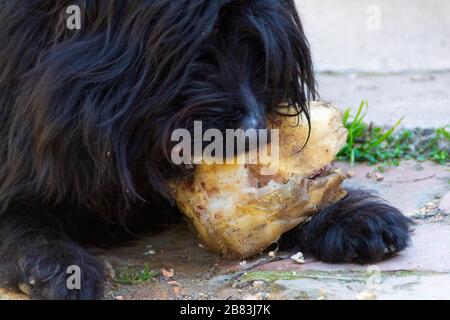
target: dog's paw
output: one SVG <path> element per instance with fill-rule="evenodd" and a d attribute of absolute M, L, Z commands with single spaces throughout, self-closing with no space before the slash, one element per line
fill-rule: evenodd
<path fill-rule="evenodd" d="M 397 209 L 391 206 L 384 201 L 365 192 L 357 191 L 351 191 L 347 197 L 335 204 L 323 210 L 313 217 L 309 223 L 290 232 L 288 237 L 290 242 L 295 241 L 301 249 L 312 254 L 321 261 L 334 263 L 345 262 L 351 262 L 364 264 L 380 261 L 406 248 L 410 241 L 411 228 L 413 221 L 405 216 Z"/>
<path fill-rule="evenodd" d="M 33 299 L 40 300 L 90 300 L 101 299 L 103 295 L 103 289 L 105 278 L 103 264 L 83 249 L 74 244 L 63 243 L 63 245 L 59 244 L 55 244 L 52 248 L 47 247 L 45 250 L 23 258 L 19 265 L 22 270 L 21 275 L 24 275 L 18 281 L 19 289 L 28 295 Z"/>

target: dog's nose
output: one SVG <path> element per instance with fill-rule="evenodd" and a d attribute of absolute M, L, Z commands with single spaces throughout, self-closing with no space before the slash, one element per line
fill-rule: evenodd
<path fill-rule="evenodd" d="M 252 129 L 256 131 L 256 141 L 253 142 L 253 144 L 248 141 L 245 142 L 245 151 L 247 152 L 255 147 L 258 148 L 267 144 L 270 143 L 270 132 L 266 131 L 262 132 L 262 130 L 267 130 L 267 125 L 266 120 L 264 115 L 255 114 L 251 114 L 244 118 L 242 125 L 242 129 L 245 131 Z"/>
<path fill-rule="evenodd" d="M 250 114 L 245 117 L 242 123 L 242 129 L 245 131 L 250 129 L 254 129 L 257 131 L 262 129 L 266 129 L 266 121 L 265 116 L 258 114 L 254 113 L 256 114 Z"/>

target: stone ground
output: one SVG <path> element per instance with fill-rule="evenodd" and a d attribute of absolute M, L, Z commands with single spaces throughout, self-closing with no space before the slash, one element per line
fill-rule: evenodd
<path fill-rule="evenodd" d="M 347 163 L 337 163 L 352 176 L 346 183 L 350 187 L 364 187 L 384 197 L 417 222 L 413 236 L 413 243 L 410 248 L 390 259 L 374 265 L 326 264 L 307 256 L 303 265 L 288 259 L 272 261 L 267 252 L 257 258 L 243 262 L 225 260 L 199 246 L 195 234 L 184 224 L 174 226 L 164 232 L 150 236 L 130 246 L 108 251 L 96 249 L 95 254 L 106 261 L 109 278 L 105 299 L 302 299 L 450 299 L 450 173 L 449 168 L 428 162 L 403 161 L 399 167 L 386 169 L 382 176 L 373 174 L 376 168 L 365 165 L 357 165 L 351 169 Z M 0 299 L 25 299 L 21 294 L 0 290 Z M 288 257 L 296 252 L 277 252 L 278 257 Z M 254 264 L 264 259 L 264 263 L 255 267 Z"/>
<path fill-rule="evenodd" d="M 349 107 L 355 112 L 362 100 L 368 101 L 369 108 L 365 120 L 383 126 L 393 126 L 398 120 L 403 118 L 401 127 L 410 129 L 419 127 L 426 128 L 433 128 L 442 127 L 450 123 L 450 72 L 410 72 L 402 74 L 324 73 L 319 73 L 318 78 L 319 93 L 322 99 L 333 102 L 343 108 Z"/>
<path fill-rule="evenodd" d="M 357 108 L 362 100 L 367 100 L 369 104 L 367 119 L 379 125 L 392 125 L 400 118 L 404 118 L 402 126 L 410 128 L 433 128 L 448 125 L 450 117 L 450 39 L 448 35 L 450 28 L 450 2 L 446 0 L 319 0 L 296 0 L 304 24 L 304 28 L 311 45 L 313 58 L 318 76 L 319 92 L 322 99 L 334 102 L 341 107 Z"/>
<path fill-rule="evenodd" d="M 367 188 L 384 197 L 417 221 L 411 247 L 391 259 L 372 266 L 323 264 L 307 256 L 304 264 L 298 264 L 288 259 L 269 262 L 254 268 L 255 261 L 269 260 L 268 254 L 246 262 L 224 260 L 200 247 L 194 233 L 185 225 L 176 226 L 162 233 L 148 237 L 132 246 L 109 251 L 95 251 L 107 263 L 110 276 L 105 299 L 361 299 L 450 299 L 450 168 L 426 162 L 403 161 L 399 167 L 387 169 L 378 180 L 373 176 L 374 167 L 358 165 L 351 169 L 344 163 L 338 164 L 345 170 L 350 170 L 353 176 L 346 183 L 350 186 Z M 450 41 L 447 34 L 450 29 L 450 2 L 445 0 L 320 0 L 297 0 L 313 53 L 321 98 L 332 101 L 343 107 L 357 108 L 361 100 L 369 100 L 369 111 L 366 119 L 378 125 L 391 125 L 403 117 L 402 127 L 434 128 L 448 125 L 450 117 Z M 24 295 L 0 289 L 0 299 L 26 299 Z M 279 257 L 288 253 L 278 253 Z"/>

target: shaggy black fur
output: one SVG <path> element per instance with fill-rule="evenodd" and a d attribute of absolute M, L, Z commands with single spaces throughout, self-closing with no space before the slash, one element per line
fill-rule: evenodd
<path fill-rule="evenodd" d="M 313 255 L 318 259 L 325 262 L 337 263 L 341 262 L 370 263 L 382 260 L 406 248 L 410 241 L 410 234 L 413 221 L 405 216 L 397 209 L 393 207 L 383 200 L 364 191 L 350 190 L 345 198 L 315 214 L 309 222 L 283 235 L 280 244 L 281 249 L 295 248 Z"/>
<path fill-rule="evenodd" d="M 70 299 L 101 298 L 104 278 L 101 264 L 79 245 L 115 241 L 121 234 L 142 232 L 157 222 L 167 220 L 171 196 L 167 181 L 190 173 L 189 168 L 175 167 L 170 161 L 170 135 L 175 128 L 191 129 L 194 120 L 203 121 L 203 128 L 265 128 L 265 113 L 277 111 L 277 104 L 287 101 L 308 119 L 307 100 L 315 98 L 315 82 L 308 44 L 292 0 L 180 0 L 173 1 L 64 0 L 7 0 L 0 4 L 0 216 L 0 281 L 9 285 L 30 284 L 32 298 Z M 407 225 L 405 218 L 387 219 L 396 212 L 385 206 L 371 206 L 370 216 L 373 234 L 359 234 L 357 230 L 341 240 L 352 242 L 375 238 L 386 229 L 387 236 L 391 232 L 397 249 L 404 248 Z M 336 253 L 346 244 L 325 242 L 313 231 L 321 226 L 310 225 L 308 234 L 314 234 L 319 242 L 309 244 L 326 260 L 337 260 Z M 66 7 L 75 4 L 81 6 L 82 30 L 66 29 Z M 66 288 L 67 268 L 76 264 L 82 269 L 82 290 L 72 291 Z M 379 252 L 370 248 L 364 254 L 379 258 Z"/>

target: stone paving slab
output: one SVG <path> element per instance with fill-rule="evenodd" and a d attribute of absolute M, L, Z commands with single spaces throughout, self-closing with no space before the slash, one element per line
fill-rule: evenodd
<path fill-rule="evenodd" d="M 118 276 L 122 267 L 137 267 L 147 263 L 153 270 L 174 268 L 175 272 L 173 279 L 163 279 L 159 277 L 147 283 L 124 285 L 117 284 L 114 279 L 110 279 L 106 290 L 105 299 L 227 299 L 261 299 L 261 291 L 269 299 L 356 299 L 361 292 L 374 292 L 367 289 L 371 273 L 367 266 L 344 264 L 326 264 L 307 258 L 305 264 L 297 264 L 287 260 L 270 263 L 243 273 L 233 281 L 232 276 L 245 268 L 241 261 L 229 261 L 223 260 L 197 246 L 190 246 L 197 242 L 194 236 L 186 227 L 179 226 L 159 235 L 147 238 L 131 247 L 100 253 L 100 257 L 108 259 Z M 382 276 L 382 281 L 374 296 L 379 299 L 439 299 L 450 298 L 450 272 L 450 254 L 448 243 L 450 239 L 450 223 L 430 223 L 420 222 L 415 231 L 411 248 L 391 259 L 376 265 Z M 0 290 L 0 299 L 26 299 L 26 297 L 17 293 Z M 157 251 L 155 255 L 145 257 L 144 252 L 150 242 Z M 181 240 L 176 237 L 180 234 L 185 236 L 183 243 L 187 244 L 187 249 L 181 249 Z M 263 283 L 256 287 L 255 280 Z M 170 244 L 176 248 L 171 253 Z M 169 243 L 173 236 L 176 240 Z M 247 264 L 253 263 L 250 259 Z"/>
<path fill-rule="evenodd" d="M 349 280 L 334 280 L 324 279 L 319 277 L 315 279 L 281 280 L 275 282 L 285 299 L 334 300 L 373 300 L 377 299 L 382 300 L 446 300 L 450 299 L 450 275 L 421 275 L 399 276 L 384 276 L 374 286 L 370 277 L 363 281 Z"/>
<path fill-rule="evenodd" d="M 447 30 L 450 30 L 450 2 L 446 0 L 339 0 L 297 0 L 297 4 L 302 17 L 305 31 L 310 42 L 321 98 L 333 102 L 342 107 L 350 107 L 355 111 L 362 100 L 368 100 L 370 108 L 366 119 L 380 125 L 391 125 L 404 116 L 402 126 L 408 128 L 435 128 L 450 124 L 450 54 L 450 42 Z"/>
<path fill-rule="evenodd" d="M 400 166 L 396 167 L 386 167 L 381 176 L 373 174 L 377 171 L 377 166 L 371 166 L 364 164 L 359 164 L 352 167 L 347 163 L 338 163 L 337 166 L 341 168 L 346 172 L 351 171 L 354 175 L 345 181 L 345 186 L 353 188 L 362 188 L 371 191 L 385 199 L 398 208 L 406 215 L 420 217 L 432 216 L 438 213 L 440 199 L 446 195 L 450 189 L 450 167 L 441 165 L 431 162 L 402 161 Z M 450 214 L 447 208 L 448 204 L 443 204 L 441 213 L 446 214 Z M 377 177 L 382 180 L 377 181 Z"/>
<path fill-rule="evenodd" d="M 331 101 L 343 108 L 350 107 L 355 115 L 362 100 L 368 100 L 369 108 L 365 120 L 367 122 L 372 122 L 380 126 L 392 126 L 399 120 L 403 118 L 400 128 L 433 128 L 442 127 L 450 124 L 450 72 L 430 73 L 413 73 L 400 74 L 318 74 L 318 89 L 321 99 Z"/>
<path fill-rule="evenodd" d="M 450 70 L 450 42 L 447 34 L 450 29 L 450 2 L 446 0 L 338 0 L 297 0 L 298 7 L 303 20 L 305 31 L 311 44 L 314 59 L 317 71 L 348 72 L 381 72 L 388 73 L 415 70 Z"/>
<path fill-rule="evenodd" d="M 363 298 L 373 298 L 373 293 L 367 293 L 368 266 L 348 264 L 325 264 L 306 257 L 306 264 L 298 264 L 288 260 L 267 263 L 255 268 L 251 267 L 259 259 L 268 257 L 267 253 L 253 260 L 241 261 L 223 259 L 201 247 L 195 234 L 186 224 L 180 224 L 123 247 L 110 250 L 93 250 L 91 251 L 106 262 L 109 277 L 104 299 L 295 299 L 354 299 L 362 293 Z M 374 167 L 359 164 L 352 168 L 353 176 L 348 183 L 352 185 L 364 186 L 386 198 L 409 214 L 420 211 L 422 205 L 434 200 L 437 204 L 418 218 L 413 237 L 413 245 L 407 250 L 390 259 L 375 265 L 383 277 L 384 290 L 375 292 L 376 299 L 405 298 L 448 298 L 447 292 L 450 270 L 450 218 L 438 207 L 447 208 L 448 188 L 448 168 L 430 163 L 403 162 L 399 167 L 386 170 L 382 181 L 367 178 L 367 172 L 372 172 Z M 156 274 L 150 281 L 123 282 L 124 275 L 131 270 L 141 272 L 146 267 Z M 24 299 L 24 296 L 0 290 L 0 299 Z M 173 270 L 173 275 L 168 278 L 161 275 L 163 269 L 167 271 Z M 340 163 L 341 168 L 349 170 L 348 164 Z M 294 253 L 278 253 L 288 255 Z"/>
<path fill-rule="evenodd" d="M 419 271 L 443 273 L 450 273 L 450 224 L 448 220 L 443 222 L 438 222 L 432 223 L 419 221 L 412 236 L 412 244 L 408 249 L 385 261 L 375 264 L 382 271 Z M 274 262 L 261 266 L 256 270 L 265 271 L 309 271 L 311 270 L 329 272 L 337 272 L 366 271 L 368 266 L 364 265 L 350 264 L 329 264 L 318 261 L 308 257 L 305 264 L 297 264 L 289 260 Z"/>
<path fill-rule="evenodd" d="M 324 264 L 307 257 L 306 264 L 299 265 L 289 260 L 274 262 L 243 272 L 256 260 L 242 261 L 232 261 L 224 260 L 199 247 L 194 234 L 186 227 L 180 226 L 176 228 L 154 237 L 147 238 L 138 250 L 125 250 L 106 253 L 107 258 L 116 264 L 133 262 L 141 265 L 144 260 L 155 268 L 175 268 L 175 281 L 182 286 L 175 292 L 164 280 L 146 286 L 121 288 L 112 288 L 110 296 L 122 295 L 127 299 L 145 298 L 186 299 L 247 299 L 260 299 L 264 298 L 275 299 L 293 298 L 295 294 L 295 282 L 291 283 L 292 279 L 282 280 L 288 273 L 325 273 L 329 276 L 344 275 L 345 281 L 333 279 L 309 279 L 308 286 L 320 293 L 317 288 L 324 288 L 336 294 L 328 293 L 326 299 L 343 298 L 354 299 L 364 288 L 366 276 L 361 281 L 355 273 L 366 275 L 368 266 L 341 264 Z M 428 218 L 418 220 L 413 237 L 413 245 L 406 251 L 390 259 L 376 265 L 386 278 L 386 290 L 377 293 L 377 298 L 384 299 L 399 297 L 411 299 L 418 297 L 431 298 L 445 298 L 447 293 L 442 290 L 436 290 L 429 296 L 420 295 L 419 292 L 429 292 L 431 286 L 440 281 L 448 281 L 447 277 L 450 272 L 450 219 L 437 209 L 440 200 L 448 191 L 449 169 L 430 162 L 419 163 L 412 161 L 405 161 L 398 167 L 387 169 L 383 174 L 383 180 L 379 181 L 366 176 L 376 168 L 359 164 L 351 169 L 347 163 L 338 163 L 340 169 L 353 171 L 353 176 L 347 183 L 354 186 L 364 187 L 386 198 L 410 215 L 418 214 L 423 206 L 434 200 L 438 205 L 421 218 Z M 263 278 L 263 288 L 255 288 L 252 281 L 245 281 L 246 275 L 269 273 L 269 279 Z M 157 253 L 143 258 L 141 253 L 145 251 L 144 243 L 151 244 Z M 391 287 L 418 288 L 413 290 L 391 291 Z M 290 292 L 285 292 L 278 281 L 286 281 Z M 398 279 L 397 272 L 401 272 L 402 277 Z M 344 291 L 349 287 L 353 288 L 348 292 Z M 235 279 L 236 271 L 240 275 Z M 442 279 L 434 278 L 442 275 Z M 421 277 L 418 281 L 415 276 Z"/>
<path fill-rule="evenodd" d="M 443 212 L 450 213 L 450 191 L 446 191 L 448 192 L 441 198 L 439 205 L 439 210 L 441 210 Z"/>

